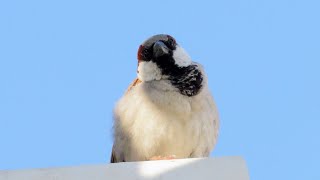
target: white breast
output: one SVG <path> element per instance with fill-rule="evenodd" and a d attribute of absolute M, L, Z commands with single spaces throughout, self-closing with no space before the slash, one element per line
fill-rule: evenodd
<path fill-rule="evenodd" d="M 117 156 L 124 156 L 126 161 L 147 160 L 154 156 L 164 156 L 175 155 L 179 158 L 196 157 L 208 156 L 213 147 L 216 142 L 218 127 L 218 117 L 216 107 L 206 85 L 198 96 L 190 97 L 182 95 L 170 85 L 167 81 L 162 80 L 147 83 L 143 82 L 127 93 L 118 103 L 114 111 L 115 151 Z"/>

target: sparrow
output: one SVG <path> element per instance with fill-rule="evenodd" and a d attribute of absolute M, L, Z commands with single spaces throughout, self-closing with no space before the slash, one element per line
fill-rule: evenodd
<path fill-rule="evenodd" d="M 137 77 L 129 87 L 127 91 L 115 106 L 113 113 L 114 124 L 113 128 L 114 134 L 114 142 L 111 157 L 111 163 L 179 158 L 187 158 L 208 157 L 217 142 L 219 123 L 218 113 L 215 103 L 208 87 L 208 82 L 207 77 L 202 66 L 192 60 L 185 50 L 180 46 L 172 36 L 164 34 L 159 34 L 149 38 L 140 45 L 137 55 L 138 62 Z"/>

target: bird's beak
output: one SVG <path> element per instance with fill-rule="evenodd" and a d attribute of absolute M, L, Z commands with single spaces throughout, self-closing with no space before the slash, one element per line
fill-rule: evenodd
<path fill-rule="evenodd" d="M 169 48 L 161 41 L 157 41 L 153 46 L 153 57 L 157 58 L 161 56 L 165 55 L 169 53 Z"/>

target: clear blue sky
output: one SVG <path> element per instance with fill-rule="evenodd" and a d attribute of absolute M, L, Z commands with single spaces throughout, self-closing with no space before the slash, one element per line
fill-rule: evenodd
<path fill-rule="evenodd" d="M 111 135 L 113 106 L 136 75 L 136 52 L 140 43 L 150 36 L 159 33 L 168 33 L 175 37 L 194 59 L 204 65 L 208 74 L 210 86 L 220 110 L 221 126 L 219 141 L 211 156 L 220 156 L 241 155 L 246 159 L 252 179 L 266 180 L 275 179 L 319 179 L 320 145 L 320 11 L 320 2 L 316 0 L 240 0 L 179 2 L 166 0 L 160 1 L 78 1 L 2 0 L 0 7 L 0 169 L 16 169 L 102 163 L 108 162 L 112 145 Z"/>

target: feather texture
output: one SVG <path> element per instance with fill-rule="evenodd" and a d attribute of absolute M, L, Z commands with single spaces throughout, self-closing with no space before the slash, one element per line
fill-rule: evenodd
<path fill-rule="evenodd" d="M 207 79 L 204 75 L 203 80 L 203 86 L 200 92 L 195 96 L 188 97 L 180 93 L 179 89 L 173 86 L 169 80 L 163 80 L 143 82 L 138 79 L 134 80 L 123 97 L 118 102 L 114 110 L 114 144 L 111 158 L 111 162 L 136 161 L 148 160 L 154 156 L 167 156 L 174 155 L 178 158 L 199 157 L 207 157 L 216 143 L 218 132 L 219 122 L 217 110 L 213 99 L 207 85 Z"/>

